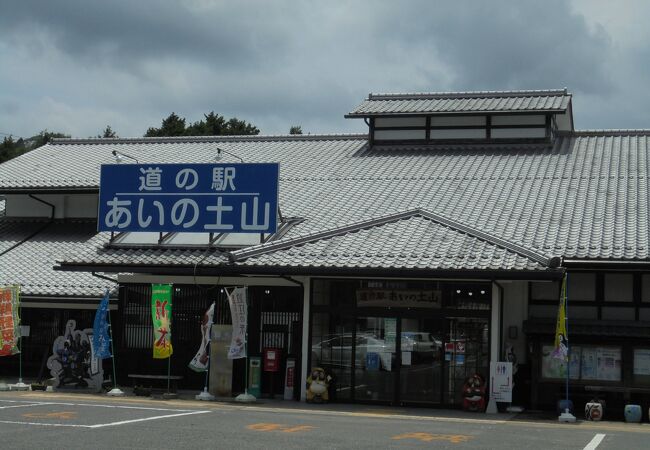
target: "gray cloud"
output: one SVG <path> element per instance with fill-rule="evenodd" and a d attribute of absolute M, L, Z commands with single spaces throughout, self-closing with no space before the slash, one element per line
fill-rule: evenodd
<path fill-rule="evenodd" d="M 630 55 L 648 51 L 649 46 L 632 50 L 619 44 L 606 27 L 585 19 L 588 10 L 573 9 L 563 0 L 544 2 L 495 0 L 487 3 L 466 0 L 394 2 L 390 1 L 330 2 L 251 1 L 227 2 L 206 0 L 158 1 L 153 0 L 97 2 L 77 0 L 46 1 L 25 0 L 5 4 L 0 19 L 0 58 L 12 64 L 0 66 L 0 131 L 28 135 L 49 127 L 83 137 L 96 134 L 109 122 L 121 135 L 139 135 L 173 111 L 193 122 L 210 110 L 251 121 L 265 133 L 286 133 L 292 124 L 302 124 L 305 131 L 318 132 L 364 131 L 363 123 L 342 117 L 370 92 L 501 89 L 567 87 L 576 94 L 576 104 L 601 105 L 630 92 L 625 86 L 639 81 L 633 76 L 621 77 L 610 62 L 615 57 L 619 67 L 648 67 L 644 62 L 631 61 Z M 607 122 L 607 112 L 588 109 L 579 124 Z M 634 115 L 644 102 L 635 98 L 635 107 L 624 113 Z"/>

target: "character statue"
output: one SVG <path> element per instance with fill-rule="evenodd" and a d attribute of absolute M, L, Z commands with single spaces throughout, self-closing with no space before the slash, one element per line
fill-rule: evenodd
<path fill-rule="evenodd" d="M 306 402 L 321 403 L 329 401 L 329 385 L 332 378 L 331 376 L 327 374 L 323 368 L 318 367 L 313 369 L 311 373 L 307 378 L 307 383 Z"/>
<path fill-rule="evenodd" d="M 463 409 L 467 411 L 472 411 L 479 412 L 484 410 L 485 408 L 486 386 L 485 381 L 481 375 L 476 373 L 467 378 L 463 386 Z"/>

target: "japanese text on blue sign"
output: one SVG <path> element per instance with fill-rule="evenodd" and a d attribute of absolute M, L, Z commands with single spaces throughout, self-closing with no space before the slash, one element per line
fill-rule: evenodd
<path fill-rule="evenodd" d="M 276 232 L 277 222 L 279 165 L 275 163 L 259 164 L 152 164 L 102 165 L 101 169 L 98 231 L 137 232 L 270 233 Z"/>

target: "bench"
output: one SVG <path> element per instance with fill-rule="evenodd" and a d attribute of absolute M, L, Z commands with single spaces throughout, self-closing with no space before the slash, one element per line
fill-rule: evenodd
<path fill-rule="evenodd" d="M 160 382 L 169 380 L 170 390 L 172 392 L 177 392 L 177 382 L 183 378 L 182 376 L 169 375 L 171 376 L 163 375 L 132 374 L 128 374 L 129 378 L 133 379 L 134 388 L 134 392 L 136 395 L 147 396 L 151 395 L 153 387 L 151 381 L 156 381 Z M 148 386 L 143 386 L 147 379 L 149 381 Z"/>
<path fill-rule="evenodd" d="M 633 387 L 615 386 L 589 385 L 587 385 L 583 388 L 588 392 L 601 393 L 622 393 L 627 402 L 630 398 L 631 394 L 650 394 L 650 388 Z"/>

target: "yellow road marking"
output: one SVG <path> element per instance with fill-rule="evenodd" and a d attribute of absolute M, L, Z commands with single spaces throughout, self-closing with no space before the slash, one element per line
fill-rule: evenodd
<path fill-rule="evenodd" d="M 469 441 L 472 437 L 465 435 L 457 435 L 435 434 L 428 433 L 422 432 L 416 432 L 412 433 L 408 433 L 397 435 L 392 437 L 393 440 L 414 439 L 424 442 L 439 441 L 447 441 L 451 443 L 461 443 Z"/>
<path fill-rule="evenodd" d="M 62 419 L 67 420 L 71 419 L 76 418 L 77 414 L 76 412 L 64 411 L 59 412 L 41 413 L 26 413 L 21 415 L 26 418 L 37 419 Z"/>
<path fill-rule="evenodd" d="M 248 425 L 246 428 L 257 431 L 261 431 L 266 432 L 275 431 L 287 433 L 293 433 L 301 431 L 307 431 L 316 427 L 306 425 L 294 426 L 290 426 L 281 424 L 271 423 L 259 423 Z"/>

